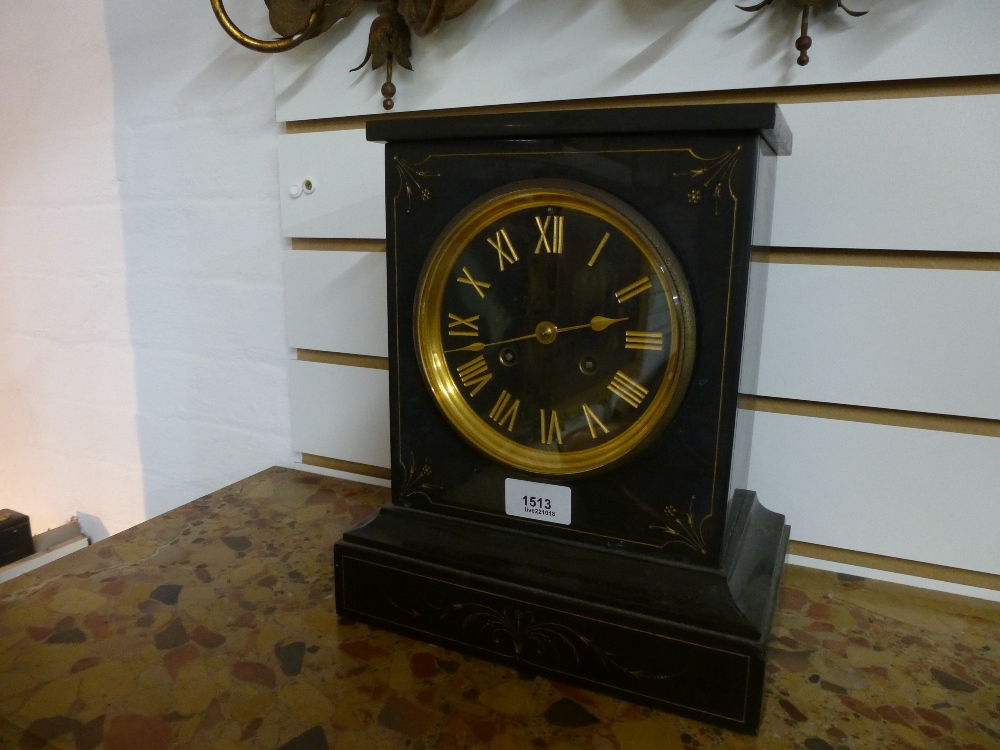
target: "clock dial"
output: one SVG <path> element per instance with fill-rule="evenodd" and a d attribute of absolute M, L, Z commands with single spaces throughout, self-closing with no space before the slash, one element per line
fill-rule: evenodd
<path fill-rule="evenodd" d="M 685 391 L 693 363 L 694 315 L 682 271 L 665 241 L 638 213 L 608 194 L 568 181 L 519 183 L 479 200 L 456 218 L 433 247 L 419 284 L 415 311 L 417 347 L 424 376 L 442 412 L 464 438 L 493 459 L 527 472 L 560 475 L 589 473 L 626 459 L 669 421 Z"/>

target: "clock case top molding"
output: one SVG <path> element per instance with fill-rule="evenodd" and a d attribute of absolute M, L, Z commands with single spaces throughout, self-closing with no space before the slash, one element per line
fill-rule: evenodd
<path fill-rule="evenodd" d="M 759 723 L 764 656 L 788 534 L 783 517 L 765 510 L 746 486 L 753 413 L 737 410 L 738 393 L 755 385 L 766 280 L 750 262 L 751 246 L 768 243 L 777 155 L 791 153 L 791 135 L 776 104 L 652 107 L 499 115 L 386 118 L 368 123 L 368 140 L 385 141 L 393 501 L 336 545 L 338 611 L 348 616 L 743 731 L 754 731 Z M 420 373 L 414 333 L 414 302 L 421 270 L 438 236 L 460 212 L 479 197 L 513 183 L 546 179 L 584 183 L 626 202 L 650 222 L 669 243 L 687 276 L 697 323 L 696 353 L 691 381 L 676 413 L 663 430 L 633 457 L 591 476 L 548 477 L 520 472 L 493 461 L 467 444 L 442 416 Z M 623 644 L 634 630 L 671 638 L 666 661 L 691 664 L 684 679 L 641 678 L 627 665 L 619 678 L 608 677 L 608 655 L 581 659 L 577 647 L 575 668 L 528 656 L 523 643 L 505 649 L 475 640 L 464 625 L 453 633 L 440 617 L 444 601 L 455 608 L 456 585 L 487 598 L 474 605 L 508 613 L 509 607 L 540 607 L 518 618 L 573 617 L 606 624 L 613 643 Z M 504 482 L 508 478 L 565 485 L 573 492 L 573 523 L 567 527 L 505 515 Z M 706 668 L 706 653 L 745 657 L 745 669 L 720 663 Z M 387 590 L 401 585 L 410 599 L 392 602 Z"/>

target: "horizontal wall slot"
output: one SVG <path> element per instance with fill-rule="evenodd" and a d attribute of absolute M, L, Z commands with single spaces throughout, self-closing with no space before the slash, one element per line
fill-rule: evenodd
<path fill-rule="evenodd" d="M 302 464 L 310 465 L 328 469 L 388 480 L 391 480 L 391 470 L 386 468 L 310 454 L 302 454 Z"/>
<path fill-rule="evenodd" d="M 296 359 L 303 361 L 382 370 L 388 370 L 388 359 L 384 357 L 344 353 L 337 353 L 306 349 L 296 349 Z"/>
<path fill-rule="evenodd" d="M 976 435 L 991 437 L 1000 437 L 1000 420 L 927 413 L 871 407 L 741 394 L 739 398 L 739 407 L 748 410 L 817 418 Z M 296 358 L 301 361 L 383 370 L 388 370 L 389 364 L 388 358 L 353 354 L 296 349 Z"/>
<path fill-rule="evenodd" d="M 752 260 L 759 263 L 904 268 L 945 270 L 1000 271 L 1000 253 L 980 252 L 901 250 L 877 250 L 820 248 L 759 247 L 753 249 Z"/>
<path fill-rule="evenodd" d="M 323 238 L 292 238 L 292 250 L 315 251 L 377 252 L 385 252 L 386 244 L 384 240 L 376 239 L 345 239 Z"/>
<path fill-rule="evenodd" d="M 754 411 L 900 427 L 995 437 L 1000 437 L 1000 420 L 956 416 L 849 405 L 740 394 L 738 407 Z"/>
<path fill-rule="evenodd" d="M 424 110 L 420 112 L 293 121 L 286 122 L 286 133 L 292 134 L 364 128 L 368 119 L 405 116 L 409 117 L 551 111 L 640 106 L 654 106 L 767 102 L 786 104 L 955 96 L 986 95 L 1000 94 L 1000 75 L 973 76 L 936 78 L 737 89 L 656 95 L 583 99 L 434 110 Z"/>
<path fill-rule="evenodd" d="M 923 578 L 1000 591 L 1000 575 L 962 569 L 856 551 L 797 541 L 790 541 L 788 553 L 793 555 L 908 575 Z"/>

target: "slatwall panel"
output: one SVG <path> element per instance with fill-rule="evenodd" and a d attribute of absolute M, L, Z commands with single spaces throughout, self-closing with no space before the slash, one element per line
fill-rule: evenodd
<path fill-rule="evenodd" d="M 346 130 L 283 137 L 279 139 L 279 183 L 283 235 L 290 237 L 385 238 L 385 226 L 383 146 L 366 141 L 363 130 Z M 307 179 L 313 183 L 313 192 L 292 197 L 293 186 L 301 189 Z"/>
<path fill-rule="evenodd" d="M 756 412 L 754 425 L 753 448 L 749 483 L 769 508 L 786 514 L 796 540 L 996 574 L 1000 574 L 1000 551 L 996 531 L 1000 526 L 1000 503 L 995 502 L 1000 481 L 1000 438 Z"/>
<path fill-rule="evenodd" d="M 285 269 L 287 342 L 293 348 L 388 357 L 388 340 L 386 298 L 386 257 L 384 252 L 320 251 L 293 251 L 286 252 Z"/>
<path fill-rule="evenodd" d="M 387 468 L 390 462 L 388 386 L 388 371 L 291 360 L 289 370 L 292 447 L 295 451 Z"/>
<path fill-rule="evenodd" d="M 951 97 L 785 105 L 781 107 L 794 135 L 793 154 L 779 158 L 771 245 L 795 247 L 930 250 L 999 251 L 1000 243 L 990 221 L 984 221 L 1000 203 L 1000 142 L 993 135 L 1000 131 L 1000 96 Z M 363 129 L 284 135 L 280 147 L 283 224 L 287 237 L 384 237 L 385 229 L 382 146 L 366 142 Z M 287 189 L 310 174 L 318 186 L 315 193 L 292 200 Z"/>
<path fill-rule="evenodd" d="M 995 419 L 1000 419 L 1000 272 L 781 264 L 769 264 L 761 361 L 756 394 L 776 397 Z"/>
<path fill-rule="evenodd" d="M 779 2 L 761 14 L 749 15 L 737 10 L 731 0 L 673 0 L 669 2 L 625 2 L 621 0 L 565 0 L 541 2 L 518 0 L 485 0 L 426 39 L 413 38 L 413 73 L 395 66 L 396 110 L 416 110 L 677 92 L 997 73 L 1000 68 L 1000 47 L 994 38 L 1000 26 L 1000 4 L 993 0 L 854 0 L 853 5 L 873 9 L 866 18 L 852 19 L 839 11 L 819 14 L 812 24 L 812 62 L 804 69 L 794 64 L 798 17 L 791 2 Z M 364 56 L 374 4 L 367 3 L 353 17 L 317 39 L 276 57 L 275 68 L 278 119 L 284 121 L 347 116 L 381 112 L 383 71 L 373 72 L 367 67 L 351 73 Z"/>
<path fill-rule="evenodd" d="M 782 107 L 794 136 L 793 154 L 779 159 L 772 241 L 773 246 L 960 251 L 999 251 L 1000 245 L 994 222 L 983 220 L 1000 206 L 1000 146 L 995 135 L 1000 131 L 1000 95 L 925 98 L 786 105 Z"/>

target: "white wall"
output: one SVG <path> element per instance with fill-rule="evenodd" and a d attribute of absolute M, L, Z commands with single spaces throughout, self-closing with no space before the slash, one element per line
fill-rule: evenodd
<path fill-rule="evenodd" d="M 277 158 L 270 59 L 237 47 L 222 32 L 204 0 L 48 0 L 5 0 L 0 6 L 0 96 L 5 117 L 0 139 L 0 505 L 28 513 L 36 533 L 79 514 L 85 531 L 99 539 L 263 468 L 290 460 L 281 264 L 285 244 L 280 235 L 276 190 Z M 239 20 L 249 27 L 267 27 L 264 4 L 244 4 Z"/>
<path fill-rule="evenodd" d="M 113 141 L 115 125 L 112 63 L 107 43 L 101 2 L 52 3 L 52 36 L 24 34 L 24 29 L 38 26 L 36 2 L 6 2 L 0 9 L 0 97 L 4 103 L 5 123 L 0 140 L 0 475 L 0 504 L 30 514 L 35 532 L 59 524 L 78 511 L 98 517 L 108 529 L 124 528 L 144 519 L 141 466 L 136 421 L 136 387 L 126 299 L 126 265 L 120 194 Z"/>

